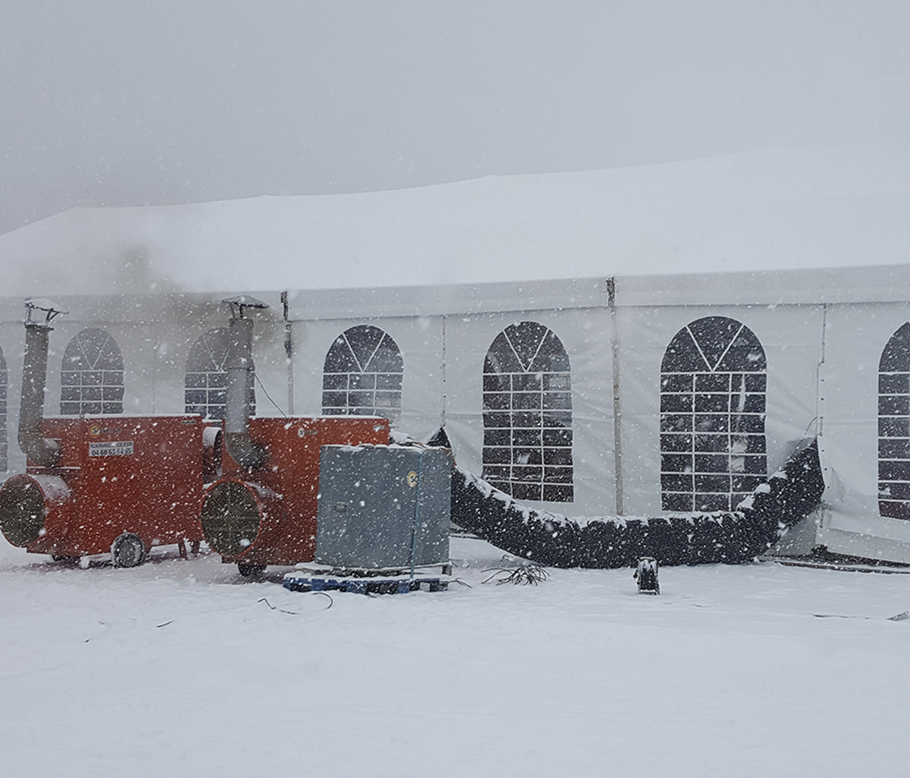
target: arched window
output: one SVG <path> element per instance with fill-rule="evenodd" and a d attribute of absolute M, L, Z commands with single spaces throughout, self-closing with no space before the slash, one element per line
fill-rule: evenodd
<path fill-rule="evenodd" d="M 186 362 L 185 385 L 185 413 L 199 414 L 208 419 L 223 420 L 225 416 L 227 379 L 226 364 L 230 341 L 230 330 L 226 328 L 218 328 L 209 331 L 199 337 L 191 347 Z M 250 413 L 255 414 L 256 406 L 255 385 L 251 382 L 249 393 Z M 255 375 L 255 365 L 251 374 Z"/>
<path fill-rule="evenodd" d="M 400 416 L 403 361 L 399 348 L 393 339 L 381 329 L 370 325 L 360 325 L 346 330 L 334 342 L 327 353 L 324 366 L 322 404 L 325 415 L 363 415 L 384 417 L 394 424 Z"/>
<path fill-rule="evenodd" d="M 666 350 L 661 367 L 660 410 L 661 491 L 663 509 L 670 511 L 731 511 L 767 477 L 765 438 L 766 359 L 762 346 L 752 331 L 738 321 L 714 315 L 694 321 L 677 333 Z"/>
<path fill-rule="evenodd" d="M 64 353 L 61 374 L 61 392 L 60 413 L 66 415 L 105 414 L 119 414 L 123 412 L 124 381 L 123 361 L 119 346 L 106 331 L 94 327 L 79 332 L 69 343 Z"/>
<path fill-rule="evenodd" d="M 572 401 L 569 357 L 558 337 L 546 327 L 535 322 L 526 321 L 508 327 L 495 338 L 486 355 L 483 379 L 483 410 L 484 432 L 482 478 L 517 499 L 568 502 L 574 499 L 572 447 Z"/>
<path fill-rule="evenodd" d="M 910 322 L 897 330 L 884 348 L 880 359 L 878 385 L 878 476 L 879 508 L 880 516 L 901 519 L 910 519 Z"/>
<path fill-rule="evenodd" d="M 8 469 L 8 421 L 7 410 L 8 374 L 7 365 L 1 348 L 0 351 L 0 472 L 6 472 Z"/>

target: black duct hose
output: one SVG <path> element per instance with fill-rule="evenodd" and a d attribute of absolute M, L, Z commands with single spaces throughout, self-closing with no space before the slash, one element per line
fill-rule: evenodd
<path fill-rule="evenodd" d="M 597 568 L 634 567 L 641 557 L 652 556 L 662 565 L 690 565 L 710 563 L 740 563 L 750 561 L 773 545 L 783 533 L 812 512 L 821 500 L 824 485 L 816 440 L 810 440 L 795 451 L 780 470 L 762 484 L 733 512 L 698 513 L 670 517 L 642 518 L 609 517 L 578 522 L 569 518 L 528 508 L 457 466 L 453 469 L 451 515 L 454 523 L 502 549 L 543 566 Z"/>

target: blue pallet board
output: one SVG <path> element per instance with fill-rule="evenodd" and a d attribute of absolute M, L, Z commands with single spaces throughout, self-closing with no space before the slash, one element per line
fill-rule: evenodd
<path fill-rule="evenodd" d="M 444 591 L 448 585 L 448 580 L 438 577 L 392 578 L 333 578 L 327 577 L 288 575 L 283 580 L 283 586 L 291 591 L 309 592 L 326 591 L 338 591 L 365 594 L 396 594 L 422 590 L 431 591 Z"/>

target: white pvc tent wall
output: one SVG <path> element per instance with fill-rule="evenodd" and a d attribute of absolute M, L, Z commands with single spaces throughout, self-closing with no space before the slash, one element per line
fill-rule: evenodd
<path fill-rule="evenodd" d="M 461 466 L 482 473 L 483 422 L 482 378 L 485 355 L 494 339 L 509 325 L 531 320 L 551 329 L 563 344 L 571 364 L 574 482 L 574 502 L 532 504 L 571 517 L 664 515 L 661 505 L 660 394 L 661 361 L 672 338 L 686 325 L 705 316 L 724 316 L 746 325 L 761 342 L 767 361 L 766 425 L 768 473 L 780 466 L 800 439 L 818 436 L 827 488 L 822 509 L 806 525 L 791 534 L 789 550 L 801 554 L 822 543 L 832 552 L 910 562 L 910 523 L 878 515 L 878 365 L 883 349 L 897 329 L 910 320 L 910 272 L 902 266 L 858 269 L 589 279 L 553 282 L 289 292 L 289 314 L 294 359 L 288 364 L 284 351 L 285 324 L 278 292 L 254 293 L 272 306 L 256 322 L 257 407 L 259 415 L 318 415 L 322 409 L 322 369 L 328 349 L 344 330 L 368 322 L 392 336 L 404 359 L 399 429 L 425 441 L 444 423 Z M 126 367 L 124 413 L 183 413 L 184 370 L 189 347 L 204 331 L 227 324 L 227 312 L 218 295 L 195 295 L 58 298 L 70 314 L 57 320 L 51 343 L 47 412 L 56 413 L 59 397 L 59 363 L 67 341 L 86 326 L 103 327 L 119 342 Z M 10 471 L 25 467 L 15 442 L 22 341 L 22 301 L 0 300 L 0 343 L 9 365 Z"/>
<path fill-rule="evenodd" d="M 572 368 L 573 454 L 575 465 L 575 502 L 549 504 L 551 510 L 595 516 L 614 511 L 612 443 L 612 367 L 607 282 L 603 278 L 549 283 L 503 284 L 359 291 L 303 292 L 291 296 L 291 314 L 295 346 L 294 403 L 296 414 L 318 414 L 321 410 L 322 368 L 329 346 L 348 327 L 366 322 L 381 328 L 395 340 L 405 361 L 400 429 L 418 439 L 427 440 L 444 424 L 461 464 L 480 475 L 483 434 L 482 383 L 484 359 L 493 340 L 509 325 L 532 320 L 553 330 L 568 352 Z"/>
<path fill-rule="evenodd" d="M 910 522 L 880 516 L 878 504 L 878 367 L 882 353 L 894 333 L 910 319 L 910 273 L 905 266 L 840 270 L 706 275 L 658 279 L 617 279 L 618 328 L 622 369 L 624 508 L 627 513 L 653 515 L 657 493 L 654 474 L 659 468 L 655 378 L 665 346 L 681 326 L 703 315 L 723 315 L 739 320 L 754 332 L 766 350 L 768 375 L 766 429 L 769 473 L 779 466 L 798 440 L 817 435 L 826 488 L 821 509 L 781 547 L 793 553 L 804 553 L 821 544 L 834 553 L 910 563 Z"/>

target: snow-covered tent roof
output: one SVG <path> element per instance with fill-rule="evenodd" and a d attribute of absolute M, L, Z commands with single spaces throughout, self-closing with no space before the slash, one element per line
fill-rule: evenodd
<path fill-rule="evenodd" d="M 779 150 L 668 164 L 590 172 L 488 178 L 410 190 L 327 196 L 262 197 L 236 201 L 155 207 L 74 209 L 0 236 L 3 296 L 128 293 L 132 292 L 375 288 L 579 278 L 903 264 L 910 248 L 910 151 L 899 149 L 888 152 Z"/>

